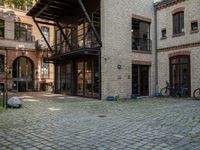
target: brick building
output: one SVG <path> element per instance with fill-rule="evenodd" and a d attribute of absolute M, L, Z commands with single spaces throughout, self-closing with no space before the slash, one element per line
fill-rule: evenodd
<path fill-rule="evenodd" d="M 88 97 L 95 97 L 100 99 L 104 99 L 108 96 L 112 96 L 129 97 L 130 95 L 147 96 L 152 95 L 161 88 L 165 86 L 165 80 L 169 81 L 175 87 L 184 86 L 187 96 L 199 85 L 194 82 L 198 82 L 198 68 L 194 64 L 198 62 L 198 58 L 199 34 L 198 30 L 200 5 L 198 0 L 164 0 L 155 4 L 153 0 L 72 0 L 63 1 L 59 0 L 53 0 L 48 2 L 41 0 L 28 12 L 28 15 L 33 17 L 37 23 L 42 23 L 36 19 L 46 19 L 53 22 L 51 25 L 56 27 L 55 39 L 55 44 L 54 48 L 48 47 L 55 53 L 46 60 L 53 61 L 55 65 L 55 92 Z M 181 62 L 177 64 L 172 63 L 177 61 Z"/>
<path fill-rule="evenodd" d="M 4 89 L 15 91 L 29 91 L 50 90 L 53 83 L 54 73 L 53 64 L 43 62 L 44 57 L 47 57 L 47 55 L 51 55 L 47 50 L 46 45 L 39 31 L 36 26 L 31 17 L 26 16 L 26 11 L 18 9 L 11 9 L 5 5 L 1 5 L 0 8 L 0 86 L 1 90 Z M 45 24 L 44 26 L 41 26 L 43 31 L 49 42 L 54 42 L 54 28 Z"/>
<path fill-rule="evenodd" d="M 165 86 L 165 81 L 169 81 L 171 85 L 175 88 L 184 87 L 186 90 L 186 94 L 190 96 L 194 90 L 200 86 L 200 75 L 199 77 L 200 71 L 199 61 L 200 53 L 200 34 L 199 30 L 200 22 L 200 0 L 167 0 L 157 4 L 157 21 L 158 53 L 158 79 L 159 87 L 161 88 Z"/>

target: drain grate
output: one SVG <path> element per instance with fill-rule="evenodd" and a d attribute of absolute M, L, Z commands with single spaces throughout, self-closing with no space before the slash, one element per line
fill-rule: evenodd
<path fill-rule="evenodd" d="M 96 117 L 103 118 L 108 117 L 105 115 L 100 115 Z"/>

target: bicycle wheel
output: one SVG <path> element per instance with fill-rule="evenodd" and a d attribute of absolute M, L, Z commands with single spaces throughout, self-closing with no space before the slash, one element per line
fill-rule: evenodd
<path fill-rule="evenodd" d="M 162 95 L 160 96 L 166 97 L 170 96 L 170 90 L 169 89 L 165 87 L 166 88 L 161 89 L 160 94 Z"/>
<path fill-rule="evenodd" d="M 193 93 L 193 97 L 197 100 L 200 100 L 200 88 L 196 89 Z"/>

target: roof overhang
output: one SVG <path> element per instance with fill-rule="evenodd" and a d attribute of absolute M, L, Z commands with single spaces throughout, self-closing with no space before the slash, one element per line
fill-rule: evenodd
<path fill-rule="evenodd" d="M 84 15 L 83 14 L 83 13 L 80 6 L 78 2 L 78 0 L 39 0 L 29 11 L 27 14 L 29 16 L 33 16 L 31 17 L 38 18 L 53 21 L 57 20 L 57 19 L 61 21 L 62 22 L 61 20 L 66 20 L 69 22 L 77 18 L 77 19 Z M 98 8 L 100 4 L 100 0 L 82 0 L 88 11 L 91 11 L 97 9 L 97 6 Z"/>

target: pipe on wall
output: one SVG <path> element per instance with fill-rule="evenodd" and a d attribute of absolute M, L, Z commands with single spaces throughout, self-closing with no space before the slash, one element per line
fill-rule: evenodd
<path fill-rule="evenodd" d="M 158 45 L 157 39 L 158 41 L 157 34 L 157 7 L 156 9 L 157 5 L 155 3 L 154 5 L 154 37 L 155 45 L 154 60 L 155 64 L 155 68 L 154 72 L 155 70 L 154 79 L 154 94 L 155 96 L 158 92 L 158 55 L 157 51 Z"/>

